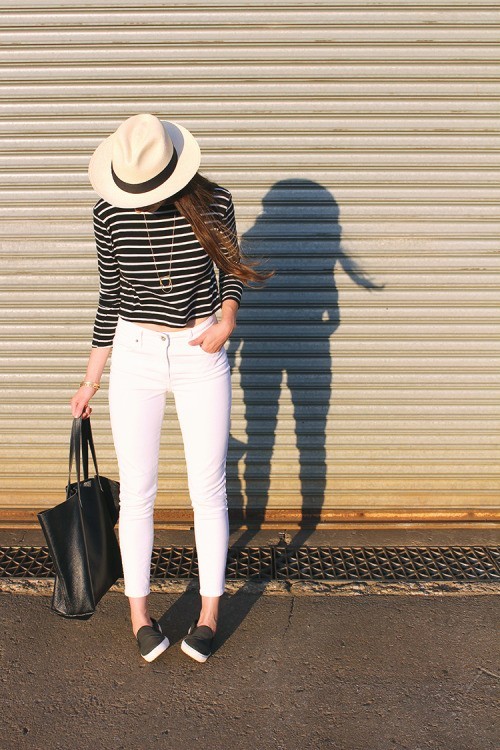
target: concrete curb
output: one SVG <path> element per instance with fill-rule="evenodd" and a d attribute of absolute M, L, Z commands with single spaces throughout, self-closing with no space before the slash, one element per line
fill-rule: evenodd
<path fill-rule="evenodd" d="M 396 595 L 440 596 L 447 595 L 465 596 L 470 595 L 500 595 L 500 582 L 458 581 L 316 581 L 226 581 L 226 594 L 232 595 L 238 592 L 254 595 L 331 596 Z M 41 579 L 0 578 L 0 593 L 39 595 L 48 596 L 52 594 L 54 582 L 53 578 Z M 151 581 L 151 593 L 168 593 L 180 595 L 185 592 L 198 592 L 198 579 L 181 580 Z M 117 583 L 110 588 L 110 592 L 124 593 L 124 583 Z"/>

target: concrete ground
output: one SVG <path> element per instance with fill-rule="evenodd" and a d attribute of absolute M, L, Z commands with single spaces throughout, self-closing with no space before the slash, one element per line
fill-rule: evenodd
<path fill-rule="evenodd" d="M 127 600 L 121 591 L 109 591 L 89 621 L 70 621 L 51 612 L 48 592 L 20 592 L 4 584 L 0 596 L 2 634 L 0 750 L 148 750 L 210 748 L 214 750 L 425 750 L 496 750 L 500 744 L 497 697 L 499 684 L 498 597 L 482 590 L 437 594 L 384 594 L 381 589 L 361 595 L 317 595 L 238 584 L 222 597 L 215 652 L 204 665 L 193 661 L 180 650 L 180 642 L 199 607 L 199 595 L 192 587 L 184 587 L 177 593 L 151 593 L 150 606 L 172 643 L 169 649 L 150 665 L 141 658 L 130 626 Z M 454 544 L 492 544 L 491 529 L 474 536 L 453 532 Z M 329 532 L 329 541 L 314 535 L 306 543 L 355 544 L 351 532 Z M 32 542 L 34 532 L 0 534 L 0 545 Z M 411 539 L 445 544 L 446 533 L 424 530 Z M 178 535 L 160 531 L 154 543 L 176 543 Z M 384 544 L 398 543 L 394 535 L 385 532 Z"/>

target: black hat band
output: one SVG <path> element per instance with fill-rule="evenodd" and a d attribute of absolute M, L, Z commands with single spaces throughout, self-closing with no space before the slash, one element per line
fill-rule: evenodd
<path fill-rule="evenodd" d="M 148 192 L 158 187 L 171 176 L 178 162 L 178 157 L 174 146 L 171 159 L 163 170 L 155 176 L 141 183 L 129 183 L 122 180 L 115 174 L 112 163 L 111 164 L 111 173 L 114 181 L 117 186 L 126 192 L 136 194 Z"/>

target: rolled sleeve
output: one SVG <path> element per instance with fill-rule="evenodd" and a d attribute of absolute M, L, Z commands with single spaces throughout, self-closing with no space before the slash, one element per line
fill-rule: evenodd
<path fill-rule="evenodd" d="M 94 322 L 92 344 L 92 348 L 107 347 L 112 346 L 120 308 L 120 270 L 113 249 L 112 241 L 108 230 L 102 219 L 98 216 L 94 206 L 93 217 L 93 223 L 96 247 L 99 276 L 99 300 Z"/>
<path fill-rule="evenodd" d="M 240 307 L 243 289 L 243 282 L 237 277 L 224 271 L 223 269 L 219 269 L 219 284 L 221 300 L 232 299 L 238 303 L 238 308 Z M 234 241 L 240 251 L 237 233 L 234 205 L 231 196 L 229 202 L 222 220 L 229 230 Z"/>

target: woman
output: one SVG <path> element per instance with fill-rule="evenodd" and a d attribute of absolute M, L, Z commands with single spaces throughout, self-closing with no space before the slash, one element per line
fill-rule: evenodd
<path fill-rule="evenodd" d="M 199 175 L 200 148 L 192 134 L 178 123 L 163 121 L 148 113 L 129 117 L 97 147 L 89 163 L 89 178 L 100 199 L 92 209 L 100 283 L 91 350 L 85 377 L 71 401 L 72 416 L 88 418 L 92 410 L 88 403 L 97 390 L 108 356 L 112 350 L 109 384 L 110 419 L 120 478 L 119 540 L 124 573 L 125 595 L 129 598 L 132 628 L 142 656 L 151 662 L 170 645 L 157 620 L 149 615 L 150 570 L 153 541 L 153 513 L 158 481 L 158 458 L 166 393 L 172 391 L 183 438 L 199 569 L 201 610 L 180 646 L 187 655 L 203 663 L 210 655 L 217 626 L 219 601 L 224 589 L 229 531 L 225 471 L 230 421 L 231 394 L 230 369 L 224 344 L 234 330 L 244 284 L 268 278 L 272 273 L 260 273 L 243 257 L 238 244 L 231 192 Z M 219 268 L 218 285 L 213 264 Z M 220 307 L 220 322 L 214 314 Z"/>

